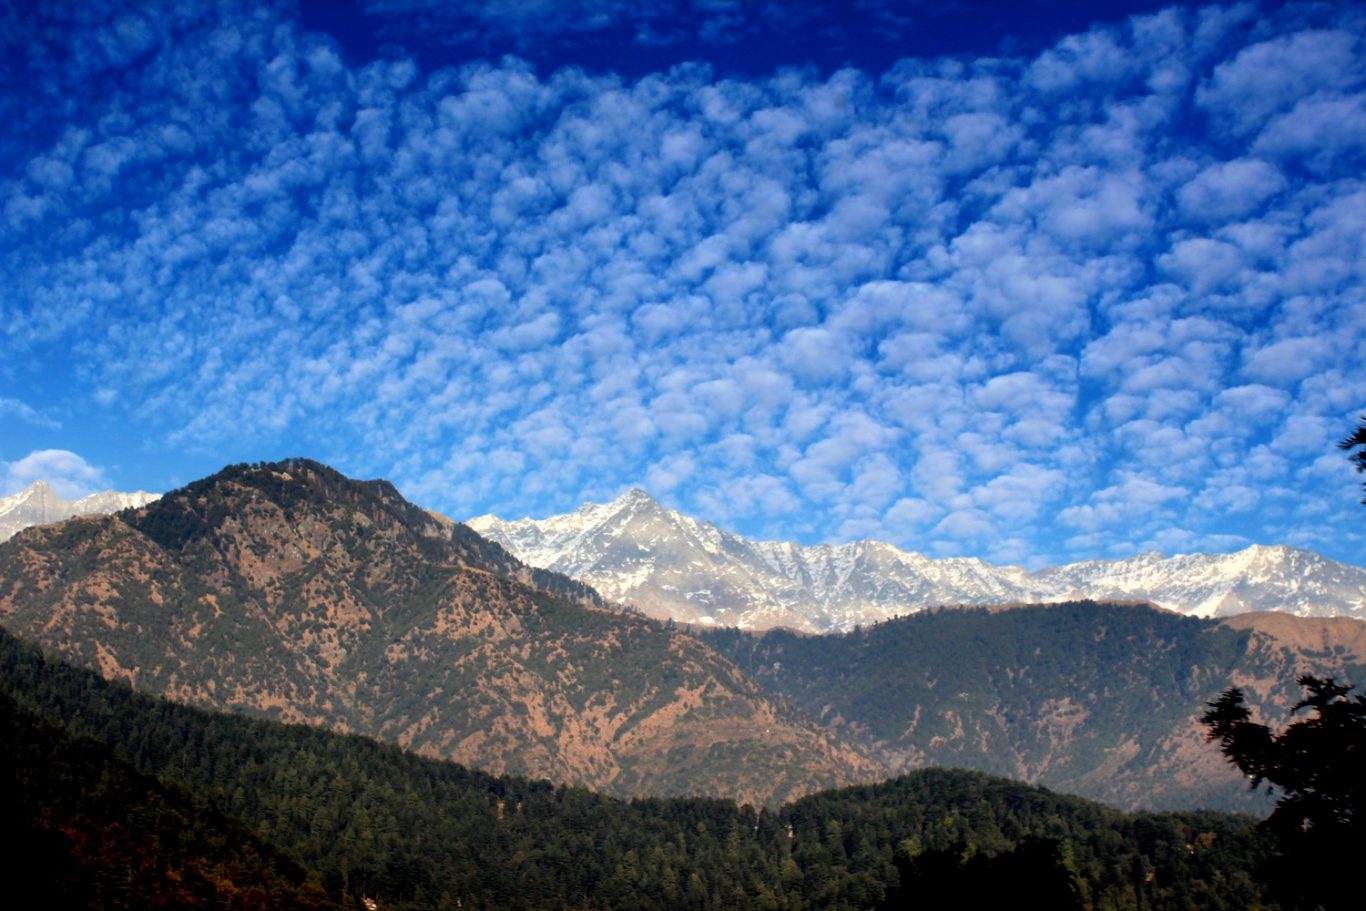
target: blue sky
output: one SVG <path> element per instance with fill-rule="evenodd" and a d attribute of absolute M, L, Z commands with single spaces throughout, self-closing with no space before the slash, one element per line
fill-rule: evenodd
<path fill-rule="evenodd" d="M 872 537 L 924 552 L 1032 564 L 1285 542 L 1365 564 L 1358 479 L 1336 446 L 1366 409 L 1366 14 L 1354 3 L 1179 5 L 1116 3 L 1097 21 L 1091 4 L 743 3 L 730 0 L 479 0 L 462 6 L 407 0 L 293 5 L 170 2 L 42 4 L 0 16 L 0 495 L 47 475 L 70 495 L 98 488 L 167 490 L 231 463 L 304 454 L 358 477 L 389 477 L 414 501 L 452 515 L 545 516 L 640 484 L 666 504 L 750 536 L 816 542 Z"/>

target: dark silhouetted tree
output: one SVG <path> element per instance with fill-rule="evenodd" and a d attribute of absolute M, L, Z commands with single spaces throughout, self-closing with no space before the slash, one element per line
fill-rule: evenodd
<path fill-rule="evenodd" d="M 945 907 L 987 908 L 1006 907 L 1015 904 L 1022 895 L 1038 906 L 1061 911 L 1083 908 L 1081 893 L 1075 872 L 1069 868 L 1061 841 L 1027 835 L 1011 850 L 991 858 L 974 852 L 961 842 L 943 849 L 929 850 L 915 855 L 899 854 L 894 860 L 900 882 L 887 891 L 877 911 L 902 911 L 906 909 Z"/>
<path fill-rule="evenodd" d="M 1354 464 L 1358 472 L 1366 472 L 1366 417 L 1359 421 L 1358 427 L 1352 435 L 1339 442 L 1339 447 L 1351 453 L 1349 457 Z M 1366 498 L 1363 498 L 1362 503 L 1366 505 Z M 1366 482 L 1363 482 L 1363 489 L 1366 489 Z"/>
<path fill-rule="evenodd" d="M 1277 851 L 1263 872 L 1278 900 L 1288 907 L 1336 909 L 1358 906 L 1360 852 L 1366 837 L 1366 696 L 1348 696 L 1353 687 L 1305 674 L 1297 679 L 1309 694 L 1292 708 L 1292 713 L 1309 708 L 1313 714 L 1293 722 L 1277 735 L 1264 725 L 1252 721 L 1241 689 L 1231 688 L 1212 703 L 1203 718 L 1211 740 L 1218 740 L 1222 753 L 1250 779 L 1253 789 L 1267 783 L 1280 789 L 1282 796 L 1264 826 L 1275 836 Z"/>

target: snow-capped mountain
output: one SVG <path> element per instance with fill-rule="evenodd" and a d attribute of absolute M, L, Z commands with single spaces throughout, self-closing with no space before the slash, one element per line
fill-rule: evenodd
<path fill-rule="evenodd" d="M 1366 620 L 1366 571 L 1288 546 L 1253 546 L 1233 554 L 1141 555 L 1121 560 L 1080 562 L 1033 572 L 970 558 L 934 559 L 875 541 L 816 546 L 752 541 L 662 507 L 643 491 L 634 488 L 608 504 L 586 504 L 571 513 L 540 520 L 505 521 L 489 514 L 468 520 L 468 525 L 531 565 L 560 572 L 590 584 L 612 600 L 634 605 L 649 615 L 681 621 L 759 629 L 780 626 L 815 632 L 841 630 L 938 605 L 1061 601 L 1077 599 L 1146 600 L 1185 614 L 1208 617 L 1272 609 L 1300 616 L 1349 616 Z"/>
<path fill-rule="evenodd" d="M 0 499 L 0 541 L 6 540 L 22 529 L 33 525 L 48 524 L 78 515 L 116 512 L 126 508 L 140 507 L 158 499 L 161 495 L 142 491 L 128 493 L 111 490 L 94 493 L 73 501 L 65 500 L 52 489 L 48 482 L 39 480 L 21 492 Z"/>

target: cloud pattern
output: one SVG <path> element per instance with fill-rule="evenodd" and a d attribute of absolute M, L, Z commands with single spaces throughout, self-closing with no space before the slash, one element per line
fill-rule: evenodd
<path fill-rule="evenodd" d="M 1354 477 L 1334 445 L 1366 406 L 1366 53 L 1366 16 L 1352 5 L 1175 8 L 1067 37 L 1034 57 L 906 59 L 884 72 L 784 70 L 762 80 L 719 79 L 699 64 L 628 80 L 566 68 L 543 76 L 515 58 L 429 72 L 402 58 L 349 66 L 329 39 L 303 31 L 285 10 L 167 4 L 33 15 L 0 33 L 19 61 L 1 114 L 18 127 L 0 146 L 0 339 L 13 356 L 41 361 L 72 351 L 74 366 L 49 378 L 52 388 L 185 453 L 242 460 L 282 442 L 357 474 L 390 477 L 416 501 L 453 514 L 547 515 L 639 482 L 675 506 L 750 535 L 816 541 L 875 536 L 916 550 L 1035 564 L 1148 550 L 1228 549 L 1252 541 L 1292 543 L 1363 562 Z M 6 396 L 0 414 L 46 422 L 49 409 Z"/>

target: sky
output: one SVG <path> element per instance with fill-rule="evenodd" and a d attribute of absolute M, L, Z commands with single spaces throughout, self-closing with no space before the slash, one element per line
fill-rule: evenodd
<path fill-rule="evenodd" d="M 234 463 L 305 455 L 359 478 L 387 477 L 412 501 L 452 516 L 544 517 L 641 486 L 666 505 L 750 537 L 815 543 L 874 538 L 927 554 L 1031 565 L 1286 543 L 1366 566 L 1359 479 L 1338 447 L 1366 409 L 1366 11 L 1353 2 L 1186 4 L 812 2 L 719 0 L 355 0 L 264 3 L 95 2 L 7 4 L 0 23 L 0 496 L 44 477 L 69 497 L 105 487 L 166 491 Z"/>

